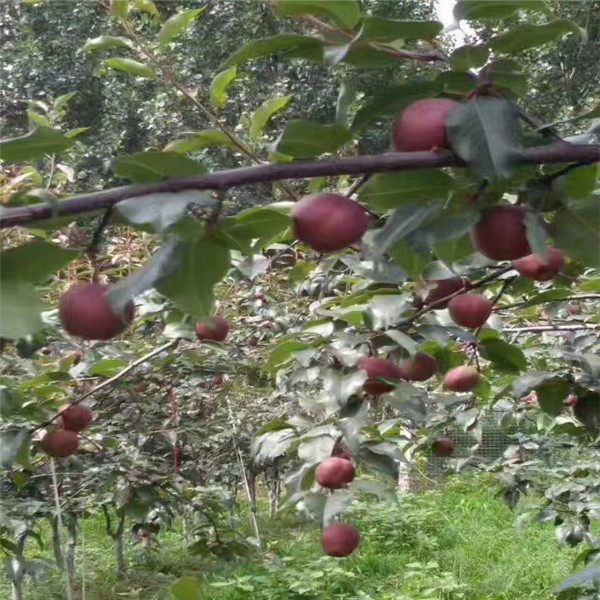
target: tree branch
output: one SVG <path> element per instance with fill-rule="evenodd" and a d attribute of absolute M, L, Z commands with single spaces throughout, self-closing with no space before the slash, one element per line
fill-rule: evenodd
<path fill-rule="evenodd" d="M 508 333 L 513 333 L 518 334 L 526 332 L 535 332 L 566 331 L 589 330 L 600 330 L 600 324 L 580 324 L 578 325 L 555 325 L 533 326 L 514 328 L 505 328 L 501 331 Z"/>
<path fill-rule="evenodd" d="M 78 214 L 106 208 L 124 199 L 157 193 L 179 192 L 185 190 L 220 189 L 262 182 L 347 174 L 367 175 L 382 172 L 415 169 L 467 166 L 464 162 L 448 150 L 427 152 L 387 153 L 379 155 L 285 163 L 276 163 L 233 169 L 197 176 L 175 178 L 156 183 L 125 186 L 67 198 L 58 203 L 57 215 Z M 600 161 L 600 145 L 573 145 L 563 141 L 555 144 L 524 149 L 516 161 L 521 164 L 538 164 L 568 162 L 588 163 Z M 43 203 L 7 209 L 0 215 L 0 228 L 4 228 L 53 217 L 52 206 Z"/>

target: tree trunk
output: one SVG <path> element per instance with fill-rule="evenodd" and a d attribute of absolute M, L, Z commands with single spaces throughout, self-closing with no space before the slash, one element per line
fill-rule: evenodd
<path fill-rule="evenodd" d="M 61 545 L 61 539 L 59 526 L 58 519 L 55 515 L 49 519 L 51 526 L 51 535 L 52 545 L 55 562 L 57 566 L 60 570 L 64 570 L 65 566 L 64 561 Z"/>
<path fill-rule="evenodd" d="M 123 576 L 125 571 L 124 546 L 123 541 L 123 533 L 119 532 L 114 536 L 115 542 L 116 567 L 117 575 L 119 578 Z"/>
<path fill-rule="evenodd" d="M 12 600 L 23 600 L 23 583 L 25 572 L 25 562 L 23 554 L 27 535 L 22 535 L 16 539 L 16 548 L 12 572 Z"/>
<path fill-rule="evenodd" d="M 77 542 L 77 518 L 73 515 L 69 520 L 67 526 L 67 547 L 66 566 L 68 589 L 73 593 L 75 586 L 75 553 Z"/>

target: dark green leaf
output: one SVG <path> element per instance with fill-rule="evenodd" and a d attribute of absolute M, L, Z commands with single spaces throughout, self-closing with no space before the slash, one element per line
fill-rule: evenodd
<path fill-rule="evenodd" d="M 117 176 L 127 178 L 137 182 L 146 182 L 159 181 L 166 178 L 184 176 L 198 175 L 207 172 L 204 166 L 175 152 L 162 152 L 150 151 L 119 157 L 113 164 L 113 170 Z"/>
<path fill-rule="evenodd" d="M 105 60 L 105 64 L 113 69 L 120 71 L 129 73 L 140 77 L 153 78 L 156 76 L 155 70 L 145 64 L 135 60 L 121 57 L 112 57 Z"/>
<path fill-rule="evenodd" d="M 544 412 L 553 415 L 559 415 L 564 409 L 563 401 L 568 395 L 570 388 L 570 384 L 565 381 L 558 378 L 554 378 L 543 382 L 535 388 L 540 406 Z"/>
<path fill-rule="evenodd" d="M 449 191 L 455 189 L 456 185 L 452 177 L 440 169 L 428 169 L 426 170 L 404 171 L 392 173 L 375 174 L 360 188 L 359 195 L 360 201 L 364 203 L 377 212 L 384 212 L 402 205 L 437 199 L 442 199 L 446 197 Z"/>
<path fill-rule="evenodd" d="M 460 96 L 461 98 L 476 88 L 477 84 L 477 78 L 472 73 L 455 71 L 446 71 L 439 74 L 435 80 L 442 88 L 443 92 L 448 95 Z"/>
<path fill-rule="evenodd" d="M 490 83 L 497 87 L 508 89 L 517 95 L 525 94 L 528 89 L 528 77 L 523 71 L 519 63 L 511 59 L 501 59 L 490 62 L 480 73 L 479 76 L 480 81 Z"/>
<path fill-rule="evenodd" d="M 539 12 L 550 15 L 550 11 L 545 0 L 458 0 L 454 10 L 454 14 L 457 20 L 468 19 L 466 20 L 485 19 L 501 19 L 511 15 L 518 10 L 524 10 L 534 12 Z"/>
<path fill-rule="evenodd" d="M 442 91 L 442 87 L 439 83 L 427 80 L 416 80 L 409 84 L 395 85 L 389 87 L 377 95 L 366 100 L 366 104 L 357 112 L 352 125 L 352 130 L 358 130 L 363 128 L 374 120 L 383 117 L 395 116 L 404 108 L 409 104 L 419 99 L 434 96 Z"/>
<path fill-rule="evenodd" d="M 226 91 L 228 86 L 234 81 L 237 75 L 236 68 L 237 67 L 233 66 L 217 74 L 212 81 L 209 89 L 211 101 L 214 107 L 221 107 L 227 100 L 227 95 Z"/>
<path fill-rule="evenodd" d="M 409 234 L 420 226 L 423 221 L 437 210 L 437 206 L 427 205 L 405 205 L 395 210 L 387 220 L 383 228 L 377 230 L 368 248 L 368 256 L 373 257 L 382 256 L 392 245 L 405 238 Z"/>
<path fill-rule="evenodd" d="M 296 438 L 296 433 L 292 428 L 270 431 L 259 436 L 254 439 L 252 449 L 255 463 L 259 465 L 263 464 L 267 464 L 284 455 Z"/>
<path fill-rule="evenodd" d="M 441 260 L 450 265 L 455 262 L 461 261 L 468 256 L 473 253 L 473 249 L 470 236 L 467 235 L 455 238 L 449 238 L 435 244 L 434 251 L 439 260 Z"/>
<path fill-rule="evenodd" d="M 551 42 L 563 36 L 568 33 L 575 33 L 581 37 L 585 37 L 585 32 L 578 27 L 574 22 L 568 19 L 558 18 L 542 25 L 522 24 L 517 26 L 508 32 L 491 39 L 489 45 L 492 49 L 498 52 L 509 53 L 514 53 Z"/>
<path fill-rule="evenodd" d="M 555 300 L 561 300 L 569 297 L 574 293 L 568 289 L 552 289 L 540 293 L 535 295 L 527 300 L 520 308 L 524 308 L 544 303 Z"/>
<path fill-rule="evenodd" d="M 18 453 L 21 446 L 28 438 L 27 431 L 24 429 L 8 429 L 0 432 L 0 464 L 6 468 L 10 468 L 13 460 Z"/>
<path fill-rule="evenodd" d="M 334 152 L 351 140 L 351 133 L 347 127 L 337 124 L 325 125 L 303 120 L 296 119 L 288 122 L 285 129 L 274 145 L 275 152 L 298 158 L 311 158 L 326 153 Z"/>
<path fill-rule="evenodd" d="M 308 60 L 319 61 L 323 59 L 323 45 L 321 41 L 313 37 L 291 34 L 282 34 L 271 37 L 253 40 L 249 42 L 227 59 L 223 66 L 224 69 L 248 60 L 277 54 L 280 59 L 304 58 Z"/>
<path fill-rule="evenodd" d="M 587 429 L 593 432 L 597 435 L 600 431 L 600 393 L 587 390 L 579 389 L 577 392 L 578 400 L 574 407 L 574 411 L 577 418 L 585 425 Z"/>
<path fill-rule="evenodd" d="M 250 116 L 249 132 L 250 136 L 256 139 L 259 138 L 270 119 L 277 113 L 285 108 L 292 99 L 292 96 L 277 96 L 266 101 L 255 111 Z"/>
<path fill-rule="evenodd" d="M 163 232 L 185 215 L 187 207 L 192 204 L 198 207 L 212 207 L 217 200 L 207 192 L 190 190 L 176 193 L 161 193 L 135 197 L 119 202 L 116 206 L 117 210 L 132 224 L 150 224 L 159 234 Z"/>
<path fill-rule="evenodd" d="M 564 176 L 567 194 L 571 198 L 586 198 L 592 193 L 596 186 L 600 172 L 598 163 L 588 165 L 584 165 L 576 169 L 572 170 Z"/>
<path fill-rule="evenodd" d="M 0 140 L 0 160 L 7 162 L 19 162 L 41 157 L 47 154 L 51 154 L 58 153 L 73 145 L 74 141 L 70 139 L 57 130 L 46 127 L 37 127 L 35 130 L 17 138 L 7 138 Z"/>
<path fill-rule="evenodd" d="M 437 21 L 410 21 L 398 20 L 374 16 L 365 16 L 362 21 L 361 41 L 378 42 L 390 42 L 401 39 L 429 39 L 435 37 L 441 32 L 443 25 Z"/>
<path fill-rule="evenodd" d="M 563 249 L 568 256 L 581 262 L 588 266 L 596 267 L 600 266 L 600 224 L 600 204 L 593 196 L 584 200 L 570 200 L 558 210 L 551 228 L 551 233 L 557 247 Z"/>
<path fill-rule="evenodd" d="M 160 44 L 164 46 L 191 24 L 197 16 L 201 14 L 206 9 L 206 5 L 201 8 L 197 9 L 184 10 L 172 16 L 164 23 L 158 36 L 159 45 Z"/>
<path fill-rule="evenodd" d="M 383 443 L 366 446 L 362 446 L 359 451 L 359 457 L 379 471 L 390 477 L 397 482 L 398 474 L 398 465 L 395 450 L 390 444 Z"/>
<path fill-rule="evenodd" d="M 301 15 L 315 15 L 324 16 L 330 19 L 334 23 L 344 29 L 352 29 L 360 17 L 360 12 L 357 0 L 273 0 L 272 5 L 274 7 L 276 15 L 281 17 Z"/>
<path fill-rule="evenodd" d="M 220 281 L 226 273 L 230 266 L 230 257 L 229 250 L 220 244 L 215 242 L 209 235 L 194 242 L 184 242 L 176 250 L 177 267 L 170 275 L 160 281 L 157 287 L 158 291 L 165 295 L 181 310 L 199 319 L 207 319 L 212 315 L 214 308 L 214 285 Z"/>
<path fill-rule="evenodd" d="M 60 270 L 79 255 L 78 251 L 64 249 L 54 244 L 41 241 L 35 241 L 5 250 L 0 255 L 0 276 L 2 282 L 11 279 L 26 281 L 33 283 L 42 283 L 52 274 Z"/>
<path fill-rule="evenodd" d="M 23 338 L 36 332 L 42 327 L 40 313 L 48 308 L 37 295 L 32 284 L 25 281 L 8 279 L 1 282 L 0 289 L 0 305 L 2 309 L 2 318 L 0 322 L 0 337 L 15 339 Z"/>
<path fill-rule="evenodd" d="M 484 45 L 466 45 L 458 48 L 451 54 L 450 59 L 451 68 L 455 71 L 466 71 L 475 67 L 480 67 L 485 64 L 489 55 L 489 49 Z"/>
<path fill-rule="evenodd" d="M 132 44 L 129 38 L 114 36 L 103 35 L 92 39 L 88 39 L 82 48 L 85 52 L 116 48 L 131 48 Z"/>
<path fill-rule="evenodd" d="M 455 152 L 464 160 L 480 175 L 492 181 L 507 178 L 510 174 L 510 167 L 518 155 L 521 147 L 518 137 L 518 116 L 514 107 L 508 100 L 491 97 L 478 97 L 471 100 L 449 114 L 446 122 L 451 145 Z"/>
<path fill-rule="evenodd" d="M 171 142 L 165 147 L 165 151 L 183 153 L 198 151 L 211 146 L 224 146 L 236 152 L 241 150 L 224 131 L 217 129 L 208 129 L 199 131 L 180 139 Z"/>
<path fill-rule="evenodd" d="M 232 248 L 236 248 L 245 253 L 251 253 L 255 250 L 259 250 L 271 243 L 284 232 L 291 223 L 290 215 L 268 207 L 253 207 L 240 212 L 234 216 L 223 219 L 217 234 L 225 236 L 227 242 Z"/>
<path fill-rule="evenodd" d="M 512 383 L 512 389 L 515 396 L 520 397 L 524 395 L 541 384 L 549 380 L 557 378 L 557 374 L 553 372 L 541 371 L 534 371 L 525 374 L 515 379 Z"/>
<path fill-rule="evenodd" d="M 514 373 L 524 370 L 527 366 L 527 361 L 521 349 L 514 345 L 509 344 L 499 339 L 487 339 L 481 341 L 480 345 L 483 356 L 492 363 L 497 370 L 510 373 Z"/>

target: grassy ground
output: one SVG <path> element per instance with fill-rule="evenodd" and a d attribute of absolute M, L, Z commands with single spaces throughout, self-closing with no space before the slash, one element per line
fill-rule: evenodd
<path fill-rule="evenodd" d="M 316 525 L 303 522 L 293 514 L 282 515 L 271 521 L 263 517 L 260 524 L 268 547 L 262 557 L 230 561 L 186 555 L 181 530 L 161 533 L 159 547 L 146 555 L 138 545 L 129 547 L 127 553 L 130 568 L 125 578 L 118 582 L 114 576 L 112 544 L 105 534 L 100 519 L 87 519 L 84 530 L 84 547 L 78 555 L 78 573 L 86 573 L 85 600 L 168 600 L 170 584 L 182 575 L 193 575 L 201 581 L 202 599 L 212 600 L 313 598 L 320 600 L 550 600 L 552 588 L 571 571 L 575 551 L 556 547 L 552 525 L 530 524 L 517 531 L 513 525 L 515 515 L 495 495 L 496 489 L 488 478 L 480 476 L 462 477 L 449 480 L 443 489 L 400 499 L 399 505 L 371 502 L 357 505 L 347 520 L 358 526 L 362 536 L 360 547 L 351 558 L 338 560 L 323 556 L 318 543 L 318 531 Z M 46 581 L 28 584 L 25 599 L 30 600 L 56 600 L 65 598 L 63 583 L 57 573 L 53 571 Z M 0 579 L 0 598 L 9 597 L 5 580 Z"/>

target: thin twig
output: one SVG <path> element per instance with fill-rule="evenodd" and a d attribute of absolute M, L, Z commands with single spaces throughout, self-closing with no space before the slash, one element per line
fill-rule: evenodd
<path fill-rule="evenodd" d="M 536 303 L 539 304 L 554 302 L 565 300 L 573 301 L 577 301 L 594 300 L 600 299 L 600 294 L 587 294 L 589 295 L 570 296 L 566 295 L 561 298 L 556 298 Z M 516 302 L 511 304 L 503 305 L 496 307 L 495 311 L 505 310 L 519 307 L 524 305 L 528 303 L 528 300 L 522 300 L 524 301 Z"/>
<path fill-rule="evenodd" d="M 555 325 L 533 326 L 514 328 L 504 328 L 502 332 L 519 334 L 521 333 L 530 332 L 572 331 L 583 330 L 600 330 L 600 324 L 580 324 L 578 325 Z"/>

